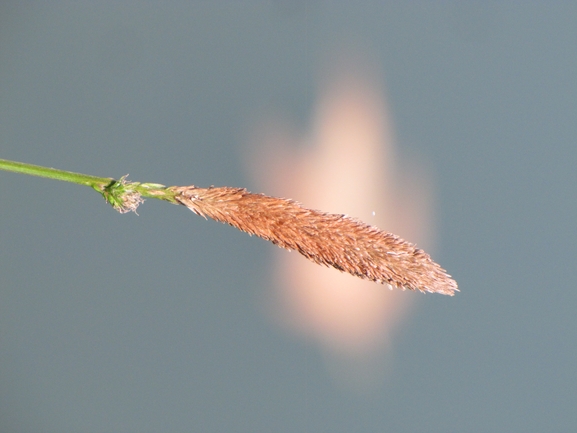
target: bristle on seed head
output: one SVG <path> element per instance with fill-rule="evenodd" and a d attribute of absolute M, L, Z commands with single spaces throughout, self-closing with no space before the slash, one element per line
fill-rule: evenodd
<path fill-rule="evenodd" d="M 193 186 L 171 187 L 177 201 L 199 215 L 226 223 L 252 235 L 256 235 L 286 249 L 296 250 L 315 263 L 330 266 L 359 277 L 398 288 L 453 295 L 458 290 L 457 283 L 425 252 L 395 235 L 343 215 L 325 213 L 305 208 L 295 201 L 250 193 L 246 189 L 225 187 L 200 188 Z"/>

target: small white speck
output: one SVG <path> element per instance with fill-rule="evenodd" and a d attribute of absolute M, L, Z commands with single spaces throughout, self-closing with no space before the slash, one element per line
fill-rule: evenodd
<path fill-rule="evenodd" d="M 372 215 L 375 216 L 375 211 L 372 211 Z"/>

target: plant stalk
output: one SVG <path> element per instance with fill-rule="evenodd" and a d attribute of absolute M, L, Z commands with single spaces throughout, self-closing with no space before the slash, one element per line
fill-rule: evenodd
<path fill-rule="evenodd" d="M 104 178 L 72 172 L 46 167 L 8 160 L 0 159 L 0 169 L 19 173 L 48 178 L 80 184 L 81 185 L 90 186 L 94 188 L 99 185 L 103 185 L 106 186 L 115 180 L 111 178 Z"/>
<path fill-rule="evenodd" d="M 125 175 L 118 180 L 111 178 L 99 177 L 41 166 L 8 160 L 0 159 L 0 169 L 3 170 L 69 182 L 91 187 L 102 195 L 106 201 L 121 213 L 135 211 L 139 204 L 143 202 L 142 197 L 159 199 L 168 201 L 174 204 L 178 204 L 175 198 L 175 193 L 162 184 L 148 183 L 128 182 Z"/>

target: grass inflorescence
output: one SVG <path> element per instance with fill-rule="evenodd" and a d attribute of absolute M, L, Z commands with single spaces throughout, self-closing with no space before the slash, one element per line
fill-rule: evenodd
<path fill-rule="evenodd" d="M 258 236 L 283 248 L 297 251 L 310 260 L 318 264 L 329 266 L 361 278 L 403 289 L 452 295 L 459 290 L 456 281 L 421 249 L 393 234 L 344 215 L 327 213 L 306 208 L 292 200 L 251 193 L 242 188 L 218 187 L 200 188 L 193 185 L 167 187 L 162 184 L 131 182 L 124 176 L 118 180 L 98 177 L 0 159 L 0 169 L 75 183 L 92 187 L 101 194 L 108 203 L 121 213 L 135 211 L 145 198 L 155 198 L 186 206 L 196 214 L 229 224 L 249 234 Z"/>

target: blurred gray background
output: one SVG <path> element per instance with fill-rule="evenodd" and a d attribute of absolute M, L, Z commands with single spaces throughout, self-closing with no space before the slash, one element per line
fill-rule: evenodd
<path fill-rule="evenodd" d="M 183 432 L 187 431 L 278 432 L 452 432 L 570 432 L 577 426 L 577 248 L 577 115 L 577 3 L 573 2 L 202 2 L 3 2 L 0 8 L 0 157 L 97 175 L 176 185 L 222 185 L 254 187 L 244 164 L 247 131 L 259 114 L 278 109 L 304 125 L 310 117 L 320 68 L 328 53 L 342 46 L 358 46 L 381 67 L 400 152 L 418 153 L 436 172 L 436 258 L 458 281 L 462 292 L 453 298 L 427 294 L 394 341 L 394 368 L 388 381 L 370 393 L 357 393 L 335 383 L 314 346 L 275 327 L 259 310 L 257 298 L 266 283 L 272 245 L 222 225 L 196 217 L 185 209 L 148 199 L 137 215 L 117 215 L 96 193 L 79 186 L 0 171 L 0 432 Z"/>

